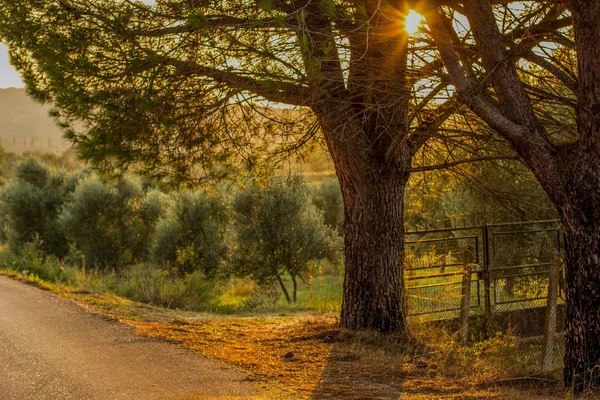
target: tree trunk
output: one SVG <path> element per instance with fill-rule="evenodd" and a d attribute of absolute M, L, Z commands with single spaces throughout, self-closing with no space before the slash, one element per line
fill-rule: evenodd
<path fill-rule="evenodd" d="M 285 285 L 285 284 L 279 274 L 277 274 L 276 277 L 285 296 L 287 303 L 290 304 L 292 303 L 289 293 Z"/>
<path fill-rule="evenodd" d="M 394 173 L 387 176 L 379 176 L 365 181 L 364 187 L 356 188 L 341 178 L 341 185 L 345 200 L 345 274 L 341 324 L 342 328 L 355 330 L 360 329 L 372 329 L 384 332 L 406 331 L 406 319 L 404 299 L 404 288 L 402 272 L 404 235 L 403 216 L 403 196 L 409 174 Z M 353 197 L 349 199 L 348 192 L 352 192 Z"/>
<path fill-rule="evenodd" d="M 340 327 L 353 330 L 376 330 L 382 332 L 403 332 L 409 337 L 407 328 L 404 298 L 405 293 L 402 271 L 404 244 L 404 230 L 403 209 L 404 191 L 410 175 L 413 150 L 404 136 L 399 135 L 392 147 L 379 142 L 369 143 L 365 138 L 390 137 L 390 132 L 369 127 L 356 122 L 356 112 L 351 108 L 341 108 L 335 103 L 320 103 L 316 108 L 336 170 L 344 201 L 345 276 Z"/>
<path fill-rule="evenodd" d="M 591 387 L 600 388 L 600 259 L 600 225 L 585 224 L 569 225 L 565 224 L 566 276 L 567 287 L 566 306 L 567 315 L 565 353 L 565 367 L 564 371 L 565 385 L 579 392 Z"/>
<path fill-rule="evenodd" d="M 344 36 L 348 38 L 350 62 L 346 68 L 341 62 L 334 30 L 338 29 L 326 17 L 320 2 L 308 2 L 305 8 L 305 23 L 298 31 L 298 39 L 307 43 L 303 52 L 304 64 L 311 92 L 311 107 L 319 122 L 332 159 L 344 198 L 345 272 L 341 327 L 354 330 L 371 329 L 387 332 L 406 331 L 402 272 L 403 250 L 403 195 L 411 167 L 411 159 L 428 134 L 408 135 L 412 122 L 409 112 L 412 84 L 408 82 L 408 34 L 399 27 L 399 19 L 375 2 L 367 2 L 364 6 L 365 15 L 356 20 L 357 27 L 345 31 Z M 405 0 L 394 2 L 393 8 L 401 12 L 408 12 L 409 1 Z"/>
<path fill-rule="evenodd" d="M 572 150 L 563 155 L 561 169 L 566 172 L 565 181 L 565 193 L 568 199 L 561 211 L 565 236 L 566 268 L 566 305 L 567 313 L 564 374 L 565 386 L 579 392 L 587 389 L 600 390 L 600 117 L 600 57 L 598 20 L 600 16 L 600 5 L 597 1 L 573 0 L 566 3 L 573 14 L 578 66 L 577 103 L 576 114 L 577 118 L 578 140 Z"/>
<path fill-rule="evenodd" d="M 293 289 L 293 303 L 296 304 L 297 300 L 297 283 L 296 276 L 294 275 L 292 275 Z"/>
<path fill-rule="evenodd" d="M 579 189 L 570 204 L 579 203 L 570 208 L 571 213 L 563 213 L 563 227 L 565 235 L 566 287 L 566 298 L 565 361 L 564 376 L 565 386 L 579 392 L 592 388 L 596 390 L 600 389 L 600 222 L 598 204 L 600 204 L 600 187 L 584 186 L 588 193 Z M 580 185 L 586 185 L 582 182 L 576 182 Z M 581 205 L 588 205 L 583 209 Z M 572 212 L 575 207 L 577 213 Z"/>

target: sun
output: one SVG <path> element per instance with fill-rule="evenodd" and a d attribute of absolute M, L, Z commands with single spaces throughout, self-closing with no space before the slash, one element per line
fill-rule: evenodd
<path fill-rule="evenodd" d="M 423 21 L 423 16 L 415 11 L 411 10 L 406 16 L 404 23 L 405 27 L 406 30 L 409 35 L 413 35 L 417 32 L 419 27 Z"/>

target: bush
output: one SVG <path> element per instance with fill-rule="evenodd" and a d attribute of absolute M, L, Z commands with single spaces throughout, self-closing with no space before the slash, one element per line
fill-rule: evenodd
<path fill-rule="evenodd" d="M 168 271 L 159 269 L 151 265 L 145 264 L 138 264 L 131 267 L 119 275 L 114 275 L 112 280 L 106 276 L 101 284 L 105 289 L 113 292 L 118 295 L 134 300 L 159 306 L 197 310 L 206 309 L 216 295 L 212 283 L 206 280 L 201 272 L 189 274 L 183 279 L 174 278 Z"/>
<path fill-rule="evenodd" d="M 340 237 L 323 222 L 323 215 L 310 201 L 310 194 L 305 184 L 298 177 L 285 181 L 273 179 L 265 189 L 255 185 L 243 191 L 236 197 L 234 205 L 237 246 L 233 260 L 233 267 L 239 275 L 252 277 L 261 285 L 278 282 L 288 302 L 296 302 L 297 278 L 310 278 L 311 273 L 318 267 L 317 262 L 326 257 L 336 261 L 341 249 Z M 288 292 L 283 280 L 286 274 L 291 278 L 294 286 L 292 297 Z"/>
<path fill-rule="evenodd" d="M 15 254 L 10 252 L 4 252 L 0 253 L 0 269 L 11 270 L 29 276 L 35 276 L 48 282 L 55 283 L 73 284 L 76 280 L 76 270 L 66 265 L 53 255 L 46 255 L 41 249 L 41 241 L 36 238 L 31 242 L 24 246 L 19 254 Z"/>
<path fill-rule="evenodd" d="M 146 258 L 155 224 L 169 204 L 168 196 L 154 191 L 145 194 L 138 179 L 124 179 L 112 184 L 108 184 L 97 178 L 92 177 L 85 180 L 78 185 L 59 217 L 60 226 L 67 235 L 68 239 L 82 252 L 87 264 L 99 268 L 114 268 L 118 269 Z"/>
<path fill-rule="evenodd" d="M 226 207 L 220 196 L 210 197 L 200 191 L 194 192 L 181 192 L 175 198 L 175 204 L 167 214 L 159 222 L 156 229 L 152 249 L 152 258 L 155 263 L 163 265 L 176 272 L 179 277 L 183 277 L 187 274 L 199 271 L 209 278 L 213 278 L 226 257 L 227 249 L 225 242 L 225 235 L 227 219 Z"/>
<path fill-rule="evenodd" d="M 23 249 L 26 244 L 31 242 L 37 237 L 40 241 L 40 248 L 47 254 L 63 257 L 67 254 L 68 248 L 67 240 L 57 223 L 59 214 L 65 202 L 79 180 L 82 174 L 67 174 L 63 171 L 53 170 L 35 159 L 31 158 L 16 164 L 13 181 L 1 194 L 1 202 L 4 238 L 8 243 L 10 250 L 17 253 Z"/>

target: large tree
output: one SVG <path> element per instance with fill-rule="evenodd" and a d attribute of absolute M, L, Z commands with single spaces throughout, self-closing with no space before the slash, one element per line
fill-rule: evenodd
<path fill-rule="evenodd" d="M 430 32 L 461 100 L 490 126 L 506 139 L 534 174 L 560 214 L 565 236 L 567 297 L 566 349 L 564 374 L 566 386 L 581 391 L 589 387 L 600 388 L 600 247 L 600 45 L 600 2 L 583 0 L 510 3 L 499 5 L 490 0 L 465 0 L 448 8 L 436 1 L 427 1 L 424 8 Z M 507 24 L 513 24 L 512 35 L 502 34 Z"/>
<path fill-rule="evenodd" d="M 332 157 L 344 199 L 345 276 L 341 326 L 350 329 L 375 329 L 389 332 L 406 330 L 402 273 L 404 232 L 403 221 L 403 198 L 414 155 L 457 106 L 447 90 L 447 81 L 436 78 L 443 73 L 429 46 L 412 47 L 403 22 L 409 10 L 409 1 L 267 0 L 250 1 L 160 0 L 153 6 L 130 0 L 0 0 L 0 37 L 10 48 L 12 62 L 22 74 L 29 93 L 39 100 L 55 104 L 55 114 L 80 152 L 102 170 L 120 171 L 132 167 L 153 177 L 174 182 L 220 177 L 242 164 L 247 170 L 269 165 L 317 136 L 323 140 Z"/>

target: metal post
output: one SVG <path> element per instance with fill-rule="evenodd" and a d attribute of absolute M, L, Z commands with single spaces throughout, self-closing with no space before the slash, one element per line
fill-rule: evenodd
<path fill-rule="evenodd" d="M 462 280 L 461 296 L 460 317 L 460 333 L 459 331 L 460 336 L 461 344 L 466 345 L 469 339 L 469 322 L 470 308 L 471 286 L 471 264 L 466 264 L 464 270 L 464 274 Z"/>
<path fill-rule="evenodd" d="M 489 228 L 486 222 L 482 229 L 483 233 L 483 273 L 484 285 L 485 307 L 485 312 L 488 316 L 492 314 L 491 297 L 490 293 L 491 291 L 491 285 L 490 262 Z"/>

